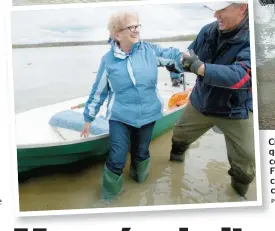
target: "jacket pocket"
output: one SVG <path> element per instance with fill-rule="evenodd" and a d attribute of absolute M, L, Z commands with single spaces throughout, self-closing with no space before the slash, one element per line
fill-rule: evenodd
<path fill-rule="evenodd" d="M 207 113 L 214 114 L 226 115 L 230 115 L 242 113 L 246 110 L 245 102 L 246 96 L 242 94 L 247 94 L 244 92 L 242 92 L 230 89 L 220 88 L 207 85 L 203 85 L 203 103 L 202 110 Z"/>

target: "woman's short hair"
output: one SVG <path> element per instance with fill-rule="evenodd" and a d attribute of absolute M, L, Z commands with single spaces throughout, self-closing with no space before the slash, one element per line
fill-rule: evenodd
<path fill-rule="evenodd" d="M 110 35 L 111 38 L 114 38 L 115 33 L 119 32 L 119 31 L 125 27 L 128 20 L 132 18 L 138 19 L 136 20 L 139 21 L 139 17 L 137 13 L 133 12 L 126 12 L 122 11 L 124 12 L 119 12 L 111 15 L 110 19 L 109 17 L 108 28 Z"/>

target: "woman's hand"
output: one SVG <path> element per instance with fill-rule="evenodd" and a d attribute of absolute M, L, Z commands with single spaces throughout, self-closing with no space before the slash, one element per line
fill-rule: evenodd
<path fill-rule="evenodd" d="M 90 128 L 91 124 L 92 123 L 86 122 L 83 127 L 83 129 L 80 136 L 83 137 L 84 135 L 85 138 L 89 136 L 90 132 Z"/>

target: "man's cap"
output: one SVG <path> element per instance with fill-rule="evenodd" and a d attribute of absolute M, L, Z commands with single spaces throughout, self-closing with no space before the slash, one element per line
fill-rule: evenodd
<path fill-rule="evenodd" d="M 204 5 L 205 7 L 210 9 L 211 10 L 216 11 L 221 10 L 225 8 L 234 3 L 243 4 L 247 4 L 247 0 L 238 0 L 234 1 L 230 1 L 218 2 L 213 2 L 205 3 Z"/>

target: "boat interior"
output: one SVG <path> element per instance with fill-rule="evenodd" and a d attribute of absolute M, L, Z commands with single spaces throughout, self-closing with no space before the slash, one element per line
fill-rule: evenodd
<path fill-rule="evenodd" d="M 84 124 L 83 116 L 82 114 L 84 109 L 83 105 L 86 101 L 88 97 L 82 97 L 76 99 L 67 101 L 30 110 L 16 115 L 16 126 L 17 148 L 23 148 L 40 147 L 60 145 L 90 141 L 91 140 L 100 138 L 104 136 L 108 136 L 108 122 L 105 118 L 106 112 L 107 100 L 105 101 L 96 118 L 91 125 L 91 136 L 84 138 L 79 136 Z M 158 87 L 159 91 L 164 103 L 164 113 L 171 113 L 178 108 L 173 109 L 168 107 L 169 101 L 174 94 L 183 92 L 183 89 L 179 87 L 172 87 L 164 84 Z M 72 107 L 76 107 L 73 110 Z M 76 106 L 81 105 L 83 106 Z"/>

